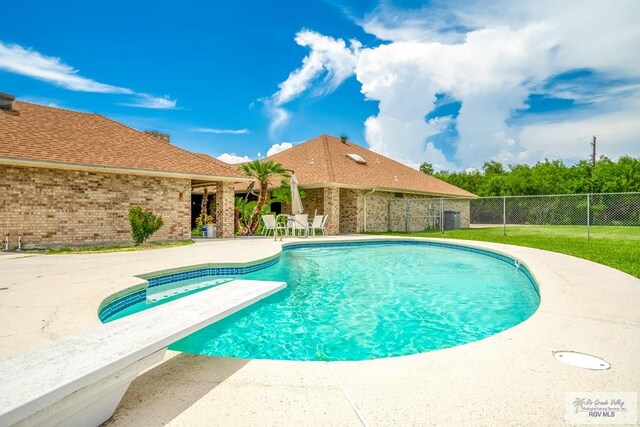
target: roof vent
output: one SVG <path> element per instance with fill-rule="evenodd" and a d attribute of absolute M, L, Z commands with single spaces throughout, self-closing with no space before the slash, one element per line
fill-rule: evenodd
<path fill-rule="evenodd" d="M 366 160 L 359 155 L 357 154 L 349 153 L 351 154 L 347 154 L 347 157 L 359 164 L 367 164 Z"/>
<path fill-rule="evenodd" d="M 347 143 L 347 136 L 345 135 L 341 135 L 340 138 L 342 143 L 345 144 Z"/>
<path fill-rule="evenodd" d="M 15 100 L 15 96 L 11 95 L 12 94 L 0 92 L 0 109 L 3 110 L 7 110 L 9 111 L 13 109 L 13 101 Z"/>

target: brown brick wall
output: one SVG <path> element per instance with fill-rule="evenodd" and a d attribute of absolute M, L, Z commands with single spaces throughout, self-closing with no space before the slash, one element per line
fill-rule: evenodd
<path fill-rule="evenodd" d="M 163 227 L 153 235 L 151 240 L 181 240 L 184 227 L 188 235 L 190 228 L 190 180 L 141 176 L 0 165 L 0 230 L 3 240 L 6 233 L 10 234 L 11 245 L 15 246 L 18 233 L 22 233 L 22 241 L 25 247 L 43 245 L 78 245 L 132 242 L 127 212 L 132 205 L 140 205 L 162 216 L 164 223 Z"/>
<path fill-rule="evenodd" d="M 216 219 L 217 237 L 222 238 L 231 238 L 235 236 L 234 223 L 234 201 L 235 195 L 233 183 L 219 182 L 216 187 L 215 193 L 216 201 Z"/>
<path fill-rule="evenodd" d="M 308 213 L 312 217 L 316 211 L 318 215 L 324 215 L 324 192 L 322 188 L 317 189 L 305 189 L 306 197 L 302 200 L 304 211 L 304 213 Z M 290 206 L 287 212 L 291 213 L 290 212 Z"/>
<path fill-rule="evenodd" d="M 357 233 L 365 229 L 365 198 L 366 200 L 366 231 L 421 231 L 429 227 L 439 227 L 435 217 L 439 217 L 440 207 L 440 198 L 405 193 L 402 198 L 396 198 L 395 193 L 379 191 L 372 193 L 368 191 L 341 188 L 337 195 L 332 193 L 333 201 L 325 204 L 325 194 L 332 192 L 327 187 L 318 189 L 306 189 L 307 196 L 303 200 L 304 212 L 312 216 L 317 208 L 317 214 L 325 214 L 326 206 L 335 204 L 337 200 L 340 204 L 338 229 L 340 233 Z M 461 228 L 468 228 L 470 216 L 470 200 L 460 200 L 444 199 L 444 210 L 461 211 Z M 283 212 L 290 213 L 290 208 L 283 207 Z M 407 222 L 407 211 L 410 215 Z M 334 234 L 338 231 L 334 228 Z"/>
<path fill-rule="evenodd" d="M 376 192 L 366 196 L 367 209 L 366 227 L 367 231 L 421 231 L 428 228 L 439 227 L 439 223 L 436 219 L 440 213 L 440 198 L 409 194 L 405 194 L 400 198 L 395 197 L 395 193 L 389 192 Z M 468 228 L 470 219 L 470 200 L 460 200 L 444 199 L 444 211 L 460 211 L 461 219 L 461 228 Z"/>
<path fill-rule="evenodd" d="M 389 231 L 389 199 L 394 197 L 394 193 L 382 192 L 377 191 L 371 194 L 364 196 L 366 200 L 366 231 Z"/>
<path fill-rule="evenodd" d="M 364 191 L 360 190 L 346 189 L 340 189 L 340 233 L 360 233 L 363 229 L 363 200 Z"/>
<path fill-rule="evenodd" d="M 329 216 L 325 225 L 326 234 L 331 235 L 337 235 L 340 231 L 340 189 L 336 187 L 326 187 L 323 189 L 324 193 L 323 197 L 324 201 L 324 205 L 323 214 Z"/>

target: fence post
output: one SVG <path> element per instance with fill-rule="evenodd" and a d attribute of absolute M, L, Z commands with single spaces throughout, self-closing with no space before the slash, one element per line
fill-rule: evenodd
<path fill-rule="evenodd" d="M 503 196 L 503 236 L 506 236 L 506 196 Z"/>
<path fill-rule="evenodd" d="M 444 200 L 441 196 L 440 203 L 440 223 L 441 233 L 444 234 Z"/>
<path fill-rule="evenodd" d="M 590 239 L 590 193 L 587 193 L 587 239 Z"/>

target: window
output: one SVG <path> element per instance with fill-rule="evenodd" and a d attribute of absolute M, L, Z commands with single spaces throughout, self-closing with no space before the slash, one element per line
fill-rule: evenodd
<path fill-rule="evenodd" d="M 357 154 L 349 153 L 351 154 L 347 154 L 347 157 L 359 164 L 365 164 L 367 163 L 366 160 L 359 155 Z"/>

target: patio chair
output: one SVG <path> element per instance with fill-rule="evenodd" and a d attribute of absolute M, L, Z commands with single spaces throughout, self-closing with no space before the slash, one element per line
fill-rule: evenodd
<path fill-rule="evenodd" d="M 325 216 L 323 215 L 315 215 L 313 220 L 310 224 L 310 231 L 313 236 L 316 236 L 316 230 L 320 230 L 323 231 L 323 225 Z"/>
<path fill-rule="evenodd" d="M 264 225 L 262 232 L 263 235 L 268 236 L 270 231 L 274 233 L 275 233 L 276 225 L 276 219 L 275 215 L 262 215 L 262 218 Z"/>
<path fill-rule="evenodd" d="M 292 228 L 292 234 L 295 236 L 298 232 L 299 231 L 301 235 L 303 231 L 306 238 L 308 235 L 309 231 L 308 218 L 308 214 L 296 214 L 293 221 L 291 222 Z"/>
<path fill-rule="evenodd" d="M 323 236 L 327 235 L 326 234 L 325 229 L 325 225 L 327 221 L 328 217 L 328 215 L 324 215 L 320 226 L 319 228 L 321 231 Z"/>

